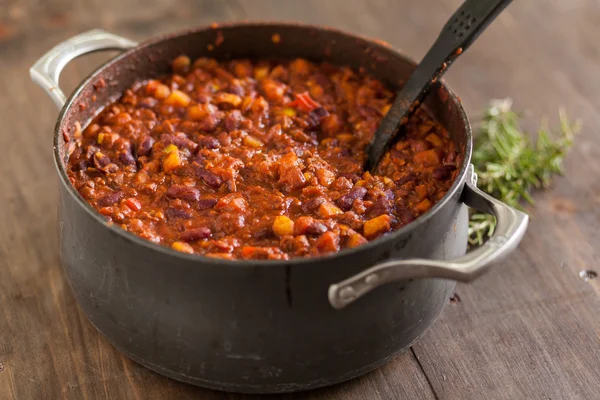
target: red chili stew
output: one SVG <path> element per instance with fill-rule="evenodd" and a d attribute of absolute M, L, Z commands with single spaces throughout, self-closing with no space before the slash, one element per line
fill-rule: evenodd
<path fill-rule="evenodd" d="M 120 99 L 101 112 L 83 131 L 77 130 L 70 144 L 69 178 L 80 194 L 109 221 L 138 236 L 183 252 L 230 259 L 281 259 L 316 256 L 358 246 L 406 225 L 432 207 L 446 192 L 454 180 L 460 157 L 446 130 L 420 109 L 408 124 L 405 137 L 386 154 L 375 177 L 364 170 L 365 150 L 379 122 L 393 101 L 393 93 L 377 80 L 347 68 L 312 63 L 302 59 L 285 62 L 240 60 L 224 62 L 203 58 L 192 63 L 188 57 L 180 56 L 173 61 L 173 74 L 160 79 L 141 82 L 125 92 Z"/>

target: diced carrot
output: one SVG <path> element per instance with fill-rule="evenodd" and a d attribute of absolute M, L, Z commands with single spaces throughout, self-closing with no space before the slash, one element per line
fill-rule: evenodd
<path fill-rule="evenodd" d="M 324 202 L 320 204 L 319 209 L 319 214 L 324 218 L 330 218 L 332 217 L 343 213 L 343 211 L 331 202 Z"/>
<path fill-rule="evenodd" d="M 216 95 L 215 99 L 215 103 L 220 104 L 228 104 L 234 107 L 238 107 L 242 102 L 242 101 L 241 97 L 235 94 L 222 92 Z"/>
<path fill-rule="evenodd" d="M 363 229 L 364 229 L 364 236 L 369 239 L 373 238 L 377 236 L 390 230 L 391 226 L 391 219 L 389 215 L 385 214 L 374 218 L 365 222 Z"/>
<path fill-rule="evenodd" d="M 178 106 L 185 107 L 191 102 L 191 98 L 185 93 L 179 90 L 174 90 L 165 100 L 165 104 L 173 105 Z"/>
<path fill-rule="evenodd" d="M 272 228 L 275 234 L 281 237 L 287 235 L 293 235 L 294 229 L 294 223 L 289 217 L 285 216 L 276 216 Z"/>
<path fill-rule="evenodd" d="M 420 151 L 414 155 L 414 161 L 420 164 L 427 166 L 433 166 L 437 165 L 441 163 L 439 152 L 435 149 L 429 149 L 431 150 Z"/>
<path fill-rule="evenodd" d="M 194 253 L 192 246 L 187 243 L 177 241 L 172 243 L 171 247 L 175 250 L 185 253 L 192 254 Z"/>
<path fill-rule="evenodd" d="M 163 164 L 163 171 L 169 173 L 173 171 L 182 165 L 182 162 L 178 150 L 169 153 L 169 155 L 164 159 Z"/>
<path fill-rule="evenodd" d="M 332 184 L 335 179 L 335 174 L 331 171 L 327 169 L 323 168 L 321 168 L 316 171 L 316 175 L 320 184 L 323 186 L 328 187 Z"/>
<path fill-rule="evenodd" d="M 169 96 L 171 92 L 168 86 L 167 86 L 163 84 L 159 84 L 154 91 L 153 96 L 157 99 L 165 99 Z"/>
<path fill-rule="evenodd" d="M 415 187 L 414 190 L 417 195 L 417 197 L 419 200 L 420 201 L 424 199 L 429 193 L 427 185 L 422 184 Z"/>
<path fill-rule="evenodd" d="M 417 210 L 423 213 L 429 210 L 432 206 L 432 202 L 427 198 L 426 198 L 423 200 L 418 204 L 417 203 L 416 210 Z"/>
<path fill-rule="evenodd" d="M 262 88 L 267 98 L 274 101 L 279 102 L 281 101 L 286 91 L 286 86 L 271 79 L 264 79 L 262 83 Z"/>
<path fill-rule="evenodd" d="M 226 259 L 234 259 L 233 255 L 229 253 L 221 253 L 213 252 L 215 253 L 210 253 L 204 254 L 208 257 Z"/>
<path fill-rule="evenodd" d="M 324 253 L 335 252 L 339 251 L 339 236 L 333 232 L 329 231 L 322 234 L 317 240 L 315 244 L 320 251 Z"/>
<path fill-rule="evenodd" d="M 248 135 L 242 139 L 244 145 L 255 149 L 263 147 L 264 143 L 258 139 L 252 136 Z"/>
<path fill-rule="evenodd" d="M 361 235 L 357 233 L 354 233 L 349 236 L 347 241 L 346 244 L 347 247 L 352 248 L 357 247 L 365 243 L 367 243 L 367 239 L 366 239 Z"/>
<path fill-rule="evenodd" d="M 104 207 L 99 209 L 100 214 L 107 216 L 108 216 L 112 215 L 113 211 L 113 207 Z"/>

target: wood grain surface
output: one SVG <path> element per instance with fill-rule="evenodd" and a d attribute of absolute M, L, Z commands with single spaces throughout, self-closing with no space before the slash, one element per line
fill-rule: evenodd
<path fill-rule="evenodd" d="M 529 230 L 521 247 L 509 259 L 471 285 L 458 285 L 454 303 L 449 304 L 441 318 L 415 346 L 382 368 L 356 380 L 327 389 L 277 398 L 300 399 L 600 399 L 600 278 L 584 281 L 579 271 L 600 269 L 600 64 L 600 8 L 596 0 L 515 1 L 453 67 L 445 79 L 461 97 L 474 121 L 490 99 L 511 96 L 517 108 L 525 113 L 527 126 L 534 130 L 543 114 L 554 124 L 559 106 L 581 119 L 584 126 L 566 163 L 566 176 L 557 179 L 551 190 L 537 194 Z M 383 39 L 419 60 L 460 0 L 315 0 L 293 1 L 271 0 L 154 0 L 0 0 L 0 277 L 0 399 L 184 399 L 248 399 L 257 397 L 232 395 L 192 387 L 159 376 L 119 355 L 93 328 L 79 310 L 62 273 L 58 253 L 56 212 L 57 180 L 52 159 L 51 138 L 57 111 L 47 96 L 29 81 L 28 70 L 35 60 L 56 43 L 88 29 L 100 27 L 137 40 L 179 29 L 218 21 L 249 19 L 296 20 L 332 26 Z M 69 91 L 110 54 L 101 54 L 77 60 L 64 73 L 60 85 Z"/>

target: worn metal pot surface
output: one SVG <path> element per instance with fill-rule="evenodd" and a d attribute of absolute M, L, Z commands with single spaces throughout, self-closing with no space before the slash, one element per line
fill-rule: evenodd
<path fill-rule="evenodd" d="M 457 97 L 442 84 L 436 83 L 425 105 L 447 129 L 462 152 L 464 161 L 455 183 L 443 199 L 428 212 L 400 230 L 362 246 L 323 257 L 285 261 L 230 261 L 180 253 L 154 244 L 108 224 L 71 186 L 66 174 L 65 137 L 72 136 L 77 121 L 83 125 L 134 82 L 169 73 L 171 59 L 179 55 L 215 57 L 221 59 L 244 57 L 297 57 L 360 68 L 397 88 L 408 76 L 415 63 L 387 46 L 332 29 L 281 23 L 244 23 L 197 29 L 154 39 L 140 44 L 96 29 L 69 39 L 48 52 L 31 68 L 32 79 L 45 88 L 61 110 L 55 130 L 54 151 L 60 182 L 60 236 L 62 261 L 71 287 L 88 319 L 114 346 L 134 360 L 162 374 L 195 385 L 235 392 L 278 393 L 311 389 L 347 380 L 372 370 L 412 344 L 436 320 L 454 287 L 454 280 L 470 281 L 517 246 L 525 230 L 528 217 L 480 192 L 475 185 L 476 178 L 469 164 L 472 140 L 468 119 Z M 58 87 L 59 72 L 72 59 L 90 51 L 120 49 L 126 51 L 97 70 L 67 100 Z M 467 205 L 494 214 L 499 222 L 495 236 L 485 245 L 465 255 L 467 236 Z"/>

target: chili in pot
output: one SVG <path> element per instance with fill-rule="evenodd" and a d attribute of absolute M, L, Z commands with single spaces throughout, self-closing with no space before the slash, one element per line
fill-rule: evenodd
<path fill-rule="evenodd" d="M 193 62 L 186 56 L 180 56 L 172 61 L 173 73 L 160 79 L 140 82 L 129 89 L 115 102 L 107 107 L 82 131 L 78 131 L 70 144 L 69 178 L 81 195 L 111 222 L 141 237 L 183 252 L 230 259 L 287 259 L 291 257 L 316 256 L 358 246 L 410 223 L 445 195 L 456 174 L 457 151 L 446 130 L 423 110 L 419 111 L 407 126 L 405 135 L 388 153 L 380 164 L 378 176 L 363 171 L 367 147 L 381 119 L 393 101 L 393 93 L 379 81 L 362 72 L 325 63 L 316 64 L 300 58 L 289 61 L 239 59 L 225 62 L 202 57 Z"/>

